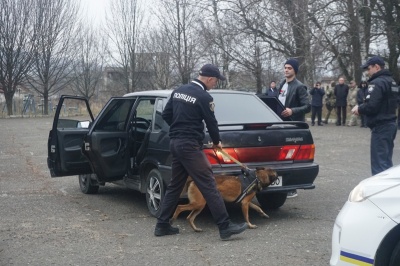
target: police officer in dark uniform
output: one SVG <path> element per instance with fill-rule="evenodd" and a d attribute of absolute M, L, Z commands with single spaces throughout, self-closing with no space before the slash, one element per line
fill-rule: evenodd
<path fill-rule="evenodd" d="M 388 70 L 384 69 L 385 64 L 382 58 L 375 56 L 368 60 L 361 68 L 368 71 L 369 79 L 368 93 L 366 97 L 366 103 L 356 106 L 351 111 L 356 114 L 366 115 L 367 119 L 367 125 L 371 130 L 371 144 L 370 153 L 372 174 L 375 175 L 393 166 L 392 159 L 394 145 L 394 141 L 397 132 L 396 115 L 398 88 L 396 84 Z"/>
<path fill-rule="evenodd" d="M 211 64 L 206 64 L 201 69 L 198 78 L 193 80 L 192 82 L 173 91 L 169 100 L 162 114 L 163 119 L 170 125 L 170 148 L 172 156 L 172 179 L 166 190 L 166 192 L 162 202 L 160 215 L 157 220 L 154 235 L 159 236 L 179 234 L 179 229 L 171 226 L 169 221 L 173 214 L 178 203 L 179 198 L 188 177 L 190 175 L 206 200 L 215 222 L 218 226 L 221 240 L 228 239 L 231 235 L 243 232 L 247 227 L 247 223 L 235 224 L 230 221 L 223 199 L 217 189 L 211 166 L 203 151 L 204 127 L 203 120 L 206 125 L 213 143 L 213 148 L 221 148 L 221 145 L 218 124 L 214 114 L 214 104 L 213 99 L 207 91 L 213 88 L 217 85 L 218 80 L 225 80 L 217 67 Z"/>

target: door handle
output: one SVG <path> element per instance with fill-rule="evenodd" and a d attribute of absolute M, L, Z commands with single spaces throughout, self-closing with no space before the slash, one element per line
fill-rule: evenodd
<path fill-rule="evenodd" d="M 126 144 L 125 146 L 123 142 L 124 142 L 120 137 L 118 140 L 118 148 L 116 152 L 117 154 L 121 153 L 122 155 L 123 157 L 126 149 Z"/>
<path fill-rule="evenodd" d="M 118 154 L 120 152 L 122 145 L 122 141 L 119 137 L 118 139 L 118 147 L 116 153 Z"/>

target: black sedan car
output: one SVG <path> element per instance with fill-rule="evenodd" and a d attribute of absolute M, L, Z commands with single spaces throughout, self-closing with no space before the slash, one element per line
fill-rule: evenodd
<path fill-rule="evenodd" d="M 161 114 L 171 94 L 171 89 L 130 93 L 122 97 L 111 98 L 95 119 L 85 98 L 74 96 L 62 96 L 58 104 L 52 128 L 49 134 L 48 145 L 48 165 L 52 177 L 77 175 L 82 193 L 90 194 L 97 193 L 100 186 L 110 182 L 122 184 L 129 188 L 145 193 L 148 207 L 151 214 L 156 216 L 160 209 L 160 205 L 165 189 L 171 178 L 171 155 L 169 149 L 169 125 L 162 119 Z M 218 121 L 223 150 L 249 168 L 270 167 L 278 173 L 279 177 L 274 184 L 257 194 L 257 199 L 263 208 L 279 208 L 285 203 L 287 192 L 294 189 L 312 189 L 316 187 L 313 183 L 317 176 L 320 167 L 314 161 L 315 146 L 307 123 L 284 121 L 262 100 L 253 93 L 224 90 L 213 90 L 209 92 L 214 99 L 216 117 Z M 212 142 L 207 133 L 204 142 L 204 152 L 209 160 L 216 175 L 237 175 L 241 173 L 241 167 L 225 155 L 212 149 Z"/>

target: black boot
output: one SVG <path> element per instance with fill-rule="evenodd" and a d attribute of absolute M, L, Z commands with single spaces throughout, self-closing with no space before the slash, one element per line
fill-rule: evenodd
<path fill-rule="evenodd" d="M 229 239 L 232 235 L 241 233 L 246 230 L 248 226 L 246 223 L 236 224 L 229 222 L 228 226 L 224 229 L 219 229 L 220 236 L 221 240 L 225 240 Z"/>
<path fill-rule="evenodd" d="M 172 235 L 179 234 L 179 228 L 173 227 L 172 226 L 168 224 L 169 225 L 165 226 L 156 225 L 154 233 L 155 236 L 159 236 Z"/>

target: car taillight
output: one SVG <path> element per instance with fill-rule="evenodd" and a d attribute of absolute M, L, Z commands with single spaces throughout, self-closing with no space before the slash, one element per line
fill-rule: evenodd
<path fill-rule="evenodd" d="M 219 160 L 214 150 L 212 149 L 204 149 L 203 151 L 205 154 L 207 158 L 211 165 L 212 164 L 220 164 L 219 161 Z"/>
<path fill-rule="evenodd" d="M 300 145 L 289 145 L 287 146 L 283 146 L 281 149 L 280 153 L 278 157 L 278 161 L 290 160 L 294 160 L 296 154 L 299 149 Z"/>
<path fill-rule="evenodd" d="M 310 145 L 289 145 L 282 147 L 278 159 L 279 161 L 292 160 L 314 160 L 315 146 L 316 145 L 312 144 Z"/>
<path fill-rule="evenodd" d="M 204 149 L 203 151 L 206 155 L 211 165 L 212 164 L 233 164 L 236 163 L 229 158 L 221 153 L 221 152 L 213 150 L 214 149 Z M 224 148 L 224 151 L 234 158 L 237 159 L 239 159 L 238 158 L 233 148 Z"/>
<path fill-rule="evenodd" d="M 301 145 L 299 151 L 296 156 L 295 159 L 296 160 L 312 160 L 314 159 L 315 149 L 315 145 L 313 144 L 309 145 Z"/>
<path fill-rule="evenodd" d="M 237 160 L 242 163 L 260 163 L 282 161 L 298 161 L 313 160 L 314 158 L 315 148 L 314 144 L 309 144 L 307 145 L 288 145 L 284 146 L 256 147 L 230 148 L 224 148 L 223 150 L 231 156 Z M 220 152 L 216 151 L 212 149 L 205 149 L 203 150 L 211 164 L 233 164 L 236 163 Z"/>

